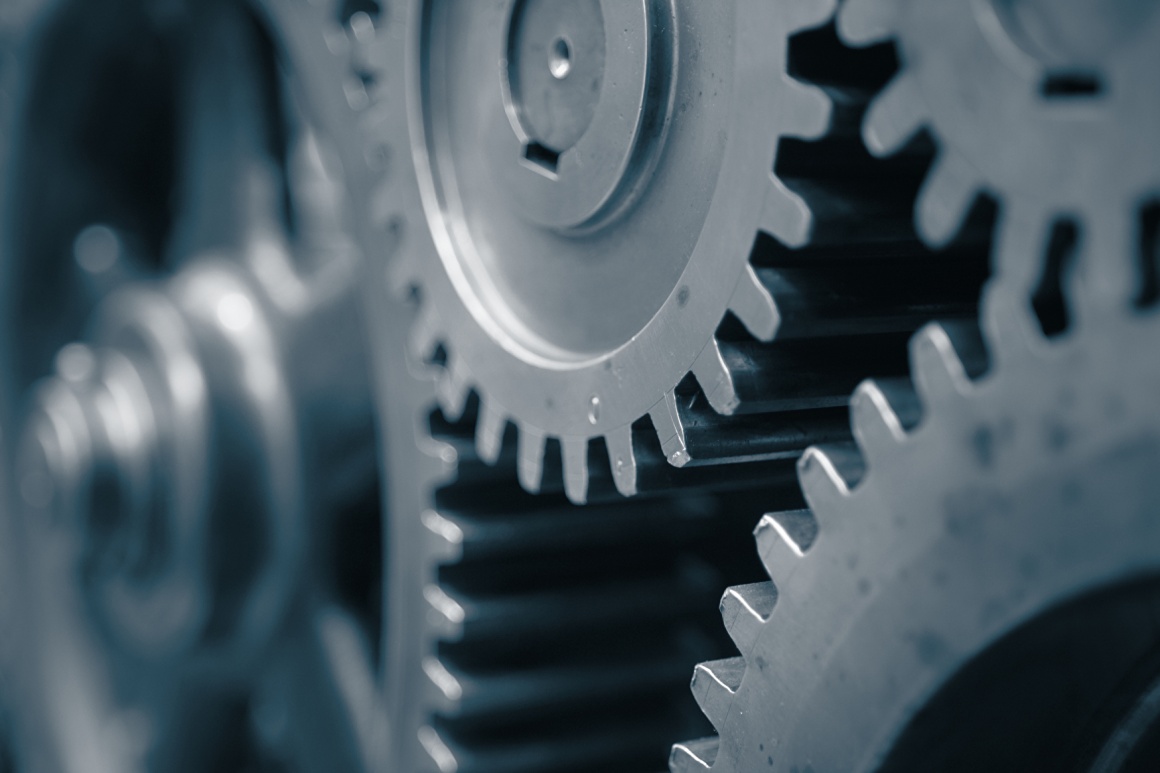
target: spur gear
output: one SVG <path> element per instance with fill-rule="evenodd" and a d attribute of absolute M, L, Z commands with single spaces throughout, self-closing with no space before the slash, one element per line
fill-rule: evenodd
<path fill-rule="evenodd" d="M 1160 373 L 1154 354 L 1160 316 L 1121 305 L 1090 306 L 1065 336 L 1045 339 L 1019 292 L 991 290 L 985 313 L 985 349 L 973 335 L 933 324 L 911 342 L 914 384 L 867 381 L 850 401 L 856 447 L 813 448 L 798 465 L 809 511 L 765 515 L 756 532 L 759 553 L 772 581 L 729 589 L 721 601 L 722 617 L 742 656 L 697 666 L 692 691 L 721 736 L 673 747 L 672 771 L 830 770 L 1141 770 L 1155 762 L 1155 696 L 1160 525 L 1154 516 L 1159 433 L 1153 399 Z"/>
<path fill-rule="evenodd" d="M 877 156 L 894 153 L 924 127 L 933 132 L 940 152 L 916 205 L 917 226 L 929 244 L 943 244 L 957 231 L 976 196 L 984 192 L 997 196 L 1003 209 L 994 259 L 998 275 L 1031 293 L 1047 270 L 1043 261 L 1053 229 L 1062 221 L 1074 221 L 1095 252 L 1108 258 L 1087 290 L 1122 297 L 1139 286 L 1138 266 L 1123 258 L 1134 255 L 1142 208 L 1160 194 L 1160 153 L 1154 140 L 1160 130 L 1160 103 L 1152 75 L 1160 65 L 1160 13 L 1155 2 L 1076 0 L 1063 3 L 1037 0 L 848 0 L 838 16 L 840 34 L 852 46 L 894 40 L 903 63 L 901 72 L 875 101 L 864 124 L 864 141 Z"/>
<path fill-rule="evenodd" d="M 676 1 L 629 3 L 589 1 L 566 5 L 523 0 L 495 5 L 411 2 L 389 9 L 407 42 L 376 34 L 369 19 L 355 19 L 353 47 L 371 87 L 354 82 L 348 98 L 370 101 L 371 136 L 416 159 L 414 172 L 404 160 L 392 160 L 394 174 L 381 191 L 383 218 L 397 218 L 409 226 L 391 275 L 397 290 L 419 289 L 424 305 L 411 339 L 414 358 L 440 361 L 440 402 L 448 417 L 461 415 L 471 390 L 481 399 L 475 437 L 481 459 L 496 459 L 509 420 L 519 431 L 520 480 L 530 492 L 540 489 L 547 439 L 559 440 L 567 495 L 577 503 L 588 497 L 590 441 L 603 438 L 617 488 L 628 496 L 638 491 L 631 424 L 649 414 L 669 462 L 679 466 L 690 460 L 675 407 L 675 387 L 691 371 L 716 412 L 731 415 L 741 399 L 714 333 L 729 311 L 759 340 L 772 340 L 783 322 L 775 297 L 747 260 L 756 234 L 764 230 L 792 247 L 806 243 L 813 225 L 806 203 L 772 174 L 779 137 L 818 138 L 830 124 L 831 102 L 822 91 L 785 73 L 786 43 L 791 34 L 827 21 L 833 0 L 796 0 L 786 4 L 741 0 L 712 8 Z M 410 113 L 410 139 L 397 107 L 406 104 Z M 406 180 L 409 196 L 392 192 Z"/>
<path fill-rule="evenodd" d="M 406 355 L 398 339 L 399 324 L 417 322 L 416 331 L 430 330 L 431 298 L 422 285 L 401 304 L 385 297 L 385 281 L 368 282 L 366 293 L 377 372 L 387 488 L 383 664 L 392 764 L 404 770 L 491 771 L 635 770 L 660 763 L 656 753 L 691 719 L 675 701 L 684 680 L 670 665 L 726 646 L 694 604 L 673 604 L 683 593 L 693 598 L 754 573 L 737 556 L 741 535 L 726 524 L 750 519 L 772 501 L 794 506 L 801 500 L 792 475 L 794 461 L 810 443 L 846 438 L 846 397 L 870 364 L 902 374 L 904 341 L 929 315 L 973 316 L 975 291 L 984 273 L 978 260 L 953 250 L 939 263 L 915 242 L 907 221 L 922 154 L 884 166 L 861 151 L 854 129 L 870 94 L 888 75 L 891 62 L 878 51 L 851 62 L 830 25 L 795 36 L 788 48 L 797 77 L 826 89 L 836 105 L 825 140 L 781 139 L 776 174 L 811 204 L 811 244 L 792 250 L 765 234 L 747 234 L 749 266 L 776 300 L 781 320 L 777 341 L 766 348 L 731 318 L 714 330 L 740 404 L 735 417 L 720 416 L 691 376 L 671 394 L 673 417 L 691 461 L 678 470 L 647 417 L 632 428 L 638 506 L 627 507 L 602 444 L 593 443 L 587 510 L 573 512 L 566 498 L 577 482 L 554 458 L 528 465 L 526 436 L 505 419 L 482 450 L 478 442 L 487 395 L 459 391 L 447 403 L 452 346 L 437 346 L 431 359 Z M 362 248 L 397 290 L 406 256 L 431 237 L 411 198 L 416 188 L 406 112 L 388 97 L 404 92 L 408 69 L 421 70 L 406 41 L 415 42 L 419 5 L 271 0 L 262 4 L 297 71 L 305 72 L 317 118 L 341 154 Z M 540 480 L 538 497 L 519 490 L 531 469 Z M 699 50 L 696 29 L 682 27 L 683 48 Z M 672 538 L 655 545 L 657 530 Z"/>

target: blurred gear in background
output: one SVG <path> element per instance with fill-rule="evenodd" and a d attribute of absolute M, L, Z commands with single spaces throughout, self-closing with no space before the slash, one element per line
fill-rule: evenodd
<path fill-rule="evenodd" d="M 574 0 L 12 0 L 0 10 L 0 131 L 4 141 L 2 395 L 6 472 L 0 571 L 5 749 L 16 771 L 182 770 L 545 773 L 691 770 L 1149 769 L 1156 764 L 1151 456 L 1155 359 L 1147 349 L 1157 287 L 1155 204 L 1160 159 L 1149 138 L 1160 108 L 1147 76 L 1159 48 L 1151 3 L 852 0 Z"/>

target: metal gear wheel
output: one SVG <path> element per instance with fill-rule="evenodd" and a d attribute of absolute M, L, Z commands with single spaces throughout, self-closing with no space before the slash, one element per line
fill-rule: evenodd
<path fill-rule="evenodd" d="M 604 438 L 616 487 L 627 496 L 638 491 L 631 424 L 649 414 L 666 457 L 678 467 L 690 461 L 676 407 L 675 387 L 691 370 L 715 411 L 732 414 L 741 400 L 714 333 L 729 311 L 759 340 L 772 340 L 783 320 L 773 295 L 747 261 L 755 236 L 764 230 L 792 247 L 805 243 L 811 231 L 810 211 L 772 172 L 779 137 L 817 138 L 828 128 L 832 108 L 826 94 L 787 75 L 785 65 L 788 36 L 829 19 L 833 0 L 741 0 L 714 7 L 671 1 L 631 3 L 589 1 L 563 6 L 525 0 L 498 4 L 400 3 L 387 9 L 398 36 L 378 34 L 367 17 L 354 19 L 354 54 L 369 85 L 348 79 L 347 99 L 373 102 L 368 111 L 371 141 L 391 146 L 391 172 L 381 192 L 381 219 L 408 227 L 391 278 L 398 290 L 419 289 L 424 307 L 413 332 L 412 355 L 441 362 L 440 402 L 447 416 L 460 416 L 472 389 L 480 396 L 476 441 L 482 459 L 496 459 L 508 421 L 518 427 L 520 480 L 530 492 L 540 488 L 547 439 L 559 440 L 567 495 L 576 503 L 588 497 L 590 440 Z M 396 107 L 407 104 L 410 126 Z"/>
<path fill-rule="evenodd" d="M 901 72 L 873 104 L 864 126 L 865 143 L 877 155 L 893 154 L 924 127 L 933 131 L 940 152 L 916 206 L 918 230 L 930 244 L 944 244 L 956 233 L 977 194 L 997 195 L 1003 208 L 994 260 L 999 275 L 1031 292 L 1042 277 L 1050 233 L 1059 220 L 1075 220 L 1095 254 L 1107 257 L 1086 290 L 1122 298 L 1138 287 L 1138 266 L 1123 258 L 1134 256 L 1142 206 L 1160 194 L 1160 152 L 1154 139 L 1160 131 L 1160 106 L 1152 76 L 1160 66 L 1160 15 L 1152 2 L 1076 0 L 1064 3 L 1035 0 L 849 0 L 838 15 L 839 32 L 850 45 L 895 41 L 903 64 Z"/>
<path fill-rule="evenodd" d="M 852 426 L 858 446 L 810 450 L 798 466 L 810 510 L 766 515 L 756 529 L 758 551 L 772 581 L 729 589 L 721 601 L 721 615 L 742 656 L 697 666 L 692 691 L 721 736 L 673 747 L 672 771 L 1027 770 L 1143 770 L 1156 743 L 1156 661 L 1160 524 L 1154 516 L 1159 435 L 1154 400 L 1160 373 L 1154 354 L 1160 319 L 1153 308 L 1141 314 L 1122 304 L 1091 307 L 1066 335 L 1046 340 L 1018 291 L 991 290 L 984 317 L 986 357 L 978 339 L 935 324 L 918 333 L 910 346 L 915 384 L 867 381 L 851 398 Z"/>
<path fill-rule="evenodd" d="M 610 473 L 593 472 L 586 511 L 571 511 L 563 495 L 577 490 L 554 459 L 538 470 L 540 497 L 520 492 L 518 478 L 528 475 L 526 437 L 501 421 L 499 438 L 479 447 L 482 404 L 459 389 L 447 401 L 449 346 L 429 360 L 407 355 L 397 338 L 401 323 L 429 331 L 430 295 L 421 287 L 401 304 L 384 297 L 386 281 L 368 281 L 366 298 L 375 346 L 387 492 L 383 664 L 392 764 L 404 770 L 479 771 L 635 770 L 659 763 L 655 753 L 690 722 L 676 698 L 684 680 L 674 662 L 724 647 L 690 600 L 747 574 L 730 521 L 745 522 L 757 513 L 755 502 L 799 502 L 792 464 L 809 443 L 846 437 L 845 398 L 870 363 L 900 374 L 906 366 L 896 351 L 929 314 L 972 315 L 979 263 L 956 254 L 936 262 L 916 244 L 907 225 L 913 169 L 883 180 L 867 170 L 884 168 L 859 149 L 853 126 L 884 69 L 881 61 L 850 71 L 831 26 L 797 38 L 800 74 L 827 87 L 837 104 L 829 138 L 780 148 L 778 172 L 809 200 L 816 216 L 811 245 L 792 251 L 759 234 L 750 267 L 771 291 L 783 320 L 778 341 L 766 348 L 742 330 L 721 326 L 715 344 L 724 354 L 745 415 L 723 418 L 688 381 L 672 396 L 682 442 L 697 463 L 676 470 L 648 423 L 632 442 L 639 506 L 626 506 Z M 375 270 L 398 286 L 400 255 L 431 238 L 410 197 L 416 189 L 406 114 L 387 98 L 406 89 L 406 43 L 415 33 L 413 6 L 273 0 L 262 3 L 296 71 L 304 73 L 317 120 L 343 159 L 355 227 Z M 914 280 L 901 288 L 889 278 L 902 271 Z"/>

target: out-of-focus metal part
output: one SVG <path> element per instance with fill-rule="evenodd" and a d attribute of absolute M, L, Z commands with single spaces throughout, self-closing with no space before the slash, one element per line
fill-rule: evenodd
<path fill-rule="evenodd" d="M 352 296 L 360 286 L 361 260 L 341 228 L 343 188 L 279 75 L 273 49 L 252 17 L 235 2 L 193 6 L 146 4 L 115 21 L 163 29 L 179 67 L 151 71 L 168 89 L 133 104 L 162 105 L 156 113 L 118 115 L 128 136 L 144 130 L 149 141 L 128 151 L 130 162 L 146 156 L 145 183 L 105 167 L 107 147 L 90 156 L 69 130 L 83 131 L 93 105 L 76 105 L 79 91 L 53 92 L 53 47 L 68 44 L 91 10 L 64 3 L 45 19 L 23 104 L 15 181 L 27 199 L 10 203 L 6 234 L 5 360 L 13 376 L 4 402 L 6 427 L 25 425 L 6 508 L 20 537 L 23 604 L 26 724 L 20 756 L 28 768 L 65 771 L 196 770 L 244 765 L 248 755 L 296 755 L 299 770 L 373 768 L 362 743 L 382 711 L 363 678 L 346 673 L 371 660 L 355 612 L 342 606 L 334 561 L 306 555 L 306 546 L 334 548 L 333 528 L 349 510 L 369 507 L 371 527 L 377 526 L 375 449 L 362 320 Z M 87 304 L 98 308 L 85 336 L 55 353 L 53 374 L 22 402 L 18 392 L 41 372 L 46 349 L 78 335 Z M 310 727 L 312 744 L 298 749 L 285 740 L 287 701 L 269 695 L 273 681 L 311 716 L 295 718 L 295 729 Z M 82 161 L 67 193 L 54 196 L 44 166 L 72 153 Z M 129 82 L 148 68 L 148 39 L 125 47 Z M 173 221 L 151 219 L 149 184 L 176 205 Z M 103 50 L 93 80 L 107 89 L 108 62 L 119 59 Z M 70 109 L 79 126 L 52 124 Z M 90 184 L 104 184 L 113 195 L 93 196 Z M 117 39 L 95 36 L 97 50 Z M 22 336 L 24 322 L 38 335 Z"/>
<path fill-rule="evenodd" d="M 716 412 L 732 415 L 741 401 L 714 333 L 728 311 L 758 340 L 772 340 L 782 321 L 776 301 L 747 260 L 756 235 L 764 230 L 791 247 L 806 243 L 813 225 L 808 206 L 772 173 L 774 154 L 781 137 L 817 138 L 830 126 L 831 102 L 823 92 L 785 73 L 788 36 L 828 20 L 834 8 L 832 0 L 799 0 L 781 5 L 749 0 L 713 7 L 675 1 L 557 3 L 521 0 L 496 4 L 414 2 L 392 6 L 389 20 L 398 32 L 381 34 L 367 14 L 352 21 L 354 55 L 369 85 L 348 78 L 347 100 L 366 104 L 369 141 L 392 146 L 392 173 L 377 193 L 380 224 L 405 223 L 408 231 L 390 276 L 397 293 L 420 292 L 424 308 L 412 332 L 412 358 L 438 362 L 440 403 L 447 417 L 459 417 L 473 389 L 481 399 L 475 438 L 481 460 L 496 460 L 509 421 L 519 430 L 520 481 L 531 492 L 541 488 L 548 439 L 559 440 L 567 496 L 581 504 L 588 497 L 591 441 L 603 439 L 617 488 L 628 496 L 639 490 L 631 425 L 648 414 L 669 462 L 680 467 L 691 459 L 674 405 L 677 384 L 691 371 Z"/>
<path fill-rule="evenodd" d="M 1140 266 L 1131 259 L 1140 233 L 1141 208 L 1160 194 L 1160 165 L 1155 138 L 1160 130 L 1160 105 L 1151 76 L 1160 66 L 1160 15 L 1154 2 L 1001 0 L 960 1 L 850 0 L 838 16 L 842 38 L 855 45 L 895 40 L 903 63 L 901 72 L 875 102 L 866 119 L 863 135 L 872 153 L 893 154 L 924 127 L 934 133 L 940 152 L 915 209 L 919 231 L 930 244 L 944 244 L 956 233 L 976 197 L 983 191 L 998 196 L 1003 207 L 994 258 L 997 274 L 1031 294 L 1043 277 L 1051 233 L 1059 221 L 1074 219 L 1081 228 L 1080 238 L 1107 261 L 1087 283 L 1087 291 L 1122 298 L 1138 290 Z"/>

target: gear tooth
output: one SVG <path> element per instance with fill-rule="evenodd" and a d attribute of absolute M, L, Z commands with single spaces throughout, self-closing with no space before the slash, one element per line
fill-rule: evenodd
<path fill-rule="evenodd" d="M 456 421 L 463 416 L 470 390 L 467 378 L 463 368 L 454 358 L 450 358 L 440 374 L 436 389 L 439 404 L 445 416 L 451 421 Z"/>
<path fill-rule="evenodd" d="M 614 480 L 617 489 L 623 496 L 630 497 L 637 493 L 637 468 L 634 450 L 631 425 L 624 425 L 606 434 L 605 440 Z"/>
<path fill-rule="evenodd" d="M 837 26 L 840 37 L 848 45 L 856 47 L 868 45 L 890 38 L 894 33 L 892 27 L 898 12 L 895 1 L 890 0 L 847 0 L 837 15 Z"/>
<path fill-rule="evenodd" d="M 927 106 L 916 79 L 904 72 L 893 79 L 872 103 L 864 120 L 862 133 L 864 143 L 871 153 L 880 157 L 894 154 L 929 121 Z"/>
<path fill-rule="evenodd" d="M 523 425 L 519 427 L 518 444 L 518 474 L 521 485 L 525 490 L 531 493 L 539 493 L 542 484 L 546 439 L 543 432 L 529 425 Z"/>
<path fill-rule="evenodd" d="M 719 738 L 715 736 L 676 744 L 672 747 L 669 760 L 669 767 L 670 773 L 702 773 L 711 769 L 715 761 L 719 746 Z"/>
<path fill-rule="evenodd" d="M 780 314 L 775 300 L 770 292 L 761 281 L 753 267 L 747 263 L 744 273 L 739 280 L 729 305 L 730 310 L 745 326 L 752 336 L 761 341 L 768 342 L 773 340 L 780 324 Z"/>
<path fill-rule="evenodd" d="M 775 237 L 788 247 L 795 248 L 803 246 L 808 240 L 812 229 L 813 219 L 809 207 L 801 197 L 789 190 L 781 180 L 771 174 L 764 207 L 761 217 L 760 229 Z"/>
<path fill-rule="evenodd" d="M 497 463 L 502 447 L 504 434 L 507 424 L 507 416 L 495 406 L 491 400 L 486 398 L 481 401 L 475 436 L 476 447 L 480 457 L 486 464 L 493 465 Z"/>
<path fill-rule="evenodd" d="M 586 504 L 589 479 L 588 454 L 589 438 L 561 438 L 563 471 L 565 490 L 568 499 L 575 504 Z"/>
<path fill-rule="evenodd" d="M 810 508 L 822 518 L 847 500 L 852 487 L 861 476 L 863 463 L 861 456 L 852 444 L 808 448 L 798 463 L 799 481 Z"/>
<path fill-rule="evenodd" d="M 433 510 L 427 510 L 420 516 L 421 522 L 430 535 L 433 555 L 438 560 L 445 562 L 455 561 L 461 558 L 463 550 L 464 533 L 462 527 L 456 522 Z"/>
<path fill-rule="evenodd" d="M 833 103 L 827 94 L 819 87 L 803 83 L 788 77 L 783 84 L 787 90 L 786 103 L 793 106 L 782 114 L 781 134 L 807 140 L 819 139 L 830 127 L 833 111 Z"/>
<path fill-rule="evenodd" d="M 702 711 L 716 729 L 723 727 L 730 711 L 733 697 L 740 685 L 745 671 L 745 660 L 739 656 L 725 659 L 700 663 L 695 667 L 691 685 L 692 692 Z"/>
<path fill-rule="evenodd" d="M 945 149 L 940 153 L 921 190 L 918 201 L 917 224 L 921 236 L 930 246 L 941 247 L 948 243 L 959 230 L 980 188 L 978 175 L 962 155 Z"/>
<path fill-rule="evenodd" d="M 409 350 L 416 361 L 424 363 L 430 362 L 436 351 L 442 335 L 439 324 L 438 314 L 432 306 L 426 304 L 421 307 L 411 327 L 408 345 Z"/>
<path fill-rule="evenodd" d="M 1042 258 L 1047 251 L 1049 217 L 1044 209 L 1026 199 L 1010 199 L 1005 201 L 996 228 L 994 252 L 995 277 L 992 281 L 1016 288 L 1029 297 L 1033 294 L 1042 270 Z"/>
<path fill-rule="evenodd" d="M 1133 302 L 1138 290 L 1136 257 L 1139 252 L 1138 233 L 1136 207 L 1127 205 L 1117 206 L 1115 201 L 1104 201 L 1096 212 L 1091 213 L 1082 220 L 1078 248 L 1065 279 L 1066 294 L 1075 317 L 1080 325 L 1087 318 L 1100 314 L 1105 309 L 1125 306 Z"/>
<path fill-rule="evenodd" d="M 449 670 L 438 657 L 428 656 L 422 660 L 422 669 L 429 681 L 436 689 L 437 695 L 441 697 L 443 703 L 449 707 L 458 703 L 463 697 L 464 691 L 462 682 Z"/>
<path fill-rule="evenodd" d="M 965 391 L 969 385 L 968 377 L 948 332 L 941 324 L 933 323 L 926 326 L 913 337 L 910 343 L 911 364 L 918 392 L 924 405 L 928 407 Z"/>
<path fill-rule="evenodd" d="M 433 632 L 443 640 L 452 641 L 457 641 L 462 638 L 467 615 L 467 611 L 461 603 L 449 595 L 438 584 L 429 584 L 423 588 L 423 596 L 431 610 L 426 618 L 429 624 L 434 628 Z"/>
<path fill-rule="evenodd" d="M 1026 295 L 1011 285 L 1002 282 L 990 284 L 985 290 L 981 303 L 980 317 L 988 340 L 995 351 L 996 359 L 1018 361 L 1024 358 L 1037 341 L 1041 341 L 1042 337 Z"/>
<path fill-rule="evenodd" d="M 725 362 L 716 339 L 711 338 L 693 364 L 692 371 L 711 406 L 720 414 L 731 415 L 741 403 L 735 390 L 732 377 Z"/>
<path fill-rule="evenodd" d="M 677 408 L 675 393 L 670 390 L 650 411 L 650 417 L 658 437 L 663 453 L 670 464 L 676 467 L 682 467 L 691 460 L 687 448 L 683 424 Z"/>
<path fill-rule="evenodd" d="M 863 453 L 870 460 L 883 453 L 888 453 L 890 448 L 905 440 L 906 434 L 901 419 L 894 409 L 888 396 L 876 381 L 868 380 L 862 382 L 856 389 L 851 399 L 851 422 L 853 433 Z"/>
<path fill-rule="evenodd" d="M 425 752 L 441 773 L 456 773 L 459 768 L 459 763 L 454 754 L 434 728 L 425 725 L 418 730 L 417 737 Z"/>
<path fill-rule="evenodd" d="M 788 586 L 788 582 L 804 555 L 804 550 L 798 545 L 780 522 L 771 514 L 766 514 L 760 520 L 754 532 L 760 558 L 775 587 L 783 592 Z"/>
<path fill-rule="evenodd" d="M 748 652 L 752 649 L 762 625 L 769 619 L 777 600 L 777 591 L 773 582 L 762 582 L 730 587 L 724 593 L 720 602 L 720 610 L 725 628 L 740 652 Z"/>

